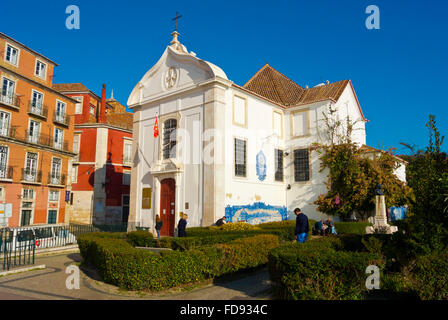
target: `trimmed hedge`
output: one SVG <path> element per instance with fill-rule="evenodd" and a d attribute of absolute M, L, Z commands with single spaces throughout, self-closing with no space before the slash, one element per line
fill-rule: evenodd
<path fill-rule="evenodd" d="M 126 238 L 126 239 L 132 246 L 137 247 L 135 246 L 142 247 L 153 247 L 156 243 L 153 234 L 147 231 L 135 231 L 127 233 Z"/>
<path fill-rule="evenodd" d="M 216 277 L 241 270 L 267 264 L 269 252 L 279 244 L 278 237 L 273 235 L 259 235 L 254 237 L 235 240 L 225 244 L 216 244 L 186 251 L 165 251 L 158 255 L 148 251 L 133 248 L 128 242 L 117 239 L 100 237 L 90 234 L 85 234 L 77 238 L 81 254 L 85 262 L 95 267 L 105 282 L 131 290 L 148 290 L 157 291 Z"/>
<path fill-rule="evenodd" d="M 355 234 L 364 235 L 365 233 L 366 227 L 371 226 L 372 224 L 368 222 L 335 222 L 334 225 L 337 233 L 340 234 Z"/>
<path fill-rule="evenodd" d="M 378 265 L 382 271 L 384 267 L 384 262 L 378 254 L 366 252 L 340 251 L 345 248 L 342 239 L 334 237 L 326 237 L 307 242 L 303 244 L 295 243 L 283 245 L 271 251 L 269 258 L 269 272 L 272 280 L 275 284 L 277 294 L 279 298 L 291 300 L 310 299 L 329 299 L 333 300 L 348 299 L 363 299 L 366 292 L 365 282 L 367 277 L 365 271 L 368 265 Z"/>

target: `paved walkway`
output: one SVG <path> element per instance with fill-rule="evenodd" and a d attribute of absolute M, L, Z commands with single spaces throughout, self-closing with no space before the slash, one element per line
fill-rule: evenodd
<path fill-rule="evenodd" d="M 79 265 L 82 258 L 78 252 L 36 257 L 36 265 L 45 264 L 47 268 L 43 270 L 37 270 L 0 277 L 0 300 L 11 299 L 19 299 L 72 300 L 76 299 L 99 300 L 155 299 L 160 300 L 229 300 L 252 299 L 269 299 L 270 287 L 269 275 L 265 269 L 253 272 L 243 277 L 224 283 L 204 284 L 199 288 L 175 292 L 159 294 L 150 294 L 138 292 L 132 292 L 121 290 L 116 287 L 101 282 L 96 272 L 84 268 L 80 268 L 80 289 L 67 290 L 66 281 L 69 274 L 64 273 L 69 265 Z"/>

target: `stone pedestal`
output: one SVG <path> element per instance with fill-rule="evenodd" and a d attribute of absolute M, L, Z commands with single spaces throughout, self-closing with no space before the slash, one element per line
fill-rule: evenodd
<path fill-rule="evenodd" d="M 376 204 L 375 211 L 374 222 L 373 226 L 366 227 L 366 234 L 380 233 L 391 234 L 398 231 L 398 227 L 388 225 L 387 220 L 385 200 L 385 195 L 376 195 Z"/>

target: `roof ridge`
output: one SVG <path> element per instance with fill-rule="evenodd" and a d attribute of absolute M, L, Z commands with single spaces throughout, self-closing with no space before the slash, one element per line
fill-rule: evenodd
<path fill-rule="evenodd" d="M 271 66 L 267 63 L 265 63 L 265 65 L 256 72 L 242 87 L 245 87 L 250 84 L 250 82 L 256 78 L 265 68 L 270 67 Z"/>

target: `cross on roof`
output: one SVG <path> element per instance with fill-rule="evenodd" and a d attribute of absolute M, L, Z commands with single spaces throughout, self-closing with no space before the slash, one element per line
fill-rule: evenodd
<path fill-rule="evenodd" d="M 174 21 L 175 19 L 176 22 L 175 27 L 175 31 L 177 31 L 177 25 L 178 19 L 182 17 L 182 15 L 178 16 L 178 12 L 176 12 L 176 17 L 171 20 Z"/>

